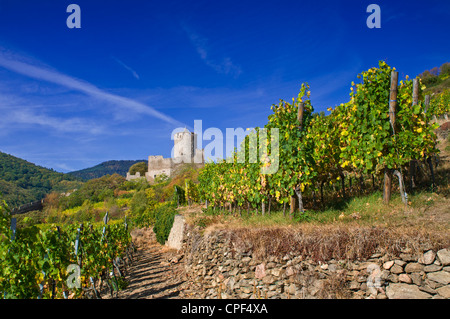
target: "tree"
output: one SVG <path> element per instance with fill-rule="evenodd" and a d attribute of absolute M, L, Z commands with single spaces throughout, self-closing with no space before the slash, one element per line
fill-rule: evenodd
<path fill-rule="evenodd" d="M 145 174 L 148 170 L 148 163 L 146 162 L 140 162 L 135 164 L 130 167 L 129 172 L 131 175 L 135 175 L 138 171 L 139 172 L 141 176 L 145 176 Z"/>
<path fill-rule="evenodd" d="M 447 63 L 442 64 L 440 68 L 440 76 L 450 75 L 450 62 L 445 62 Z"/>

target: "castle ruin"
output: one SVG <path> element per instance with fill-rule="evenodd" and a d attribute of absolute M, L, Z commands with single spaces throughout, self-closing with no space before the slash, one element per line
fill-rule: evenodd
<path fill-rule="evenodd" d="M 204 160 L 204 155 L 203 150 L 197 149 L 197 134 L 191 132 L 185 128 L 182 132 L 175 133 L 174 138 L 174 144 L 172 158 L 165 158 L 161 155 L 153 156 L 152 155 L 148 157 L 148 170 L 145 174 L 146 179 L 149 183 L 153 183 L 156 177 L 163 174 L 169 177 L 172 175 L 176 167 L 184 163 L 196 163 L 201 164 Z M 135 176 L 128 173 L 126 179 L 131 180 L 143 178 L 138 171 Z"/>

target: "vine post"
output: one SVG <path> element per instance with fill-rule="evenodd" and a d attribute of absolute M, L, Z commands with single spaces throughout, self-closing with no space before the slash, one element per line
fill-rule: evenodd
<path fill-rule="evenodd" d="M 395 112 L 397 104 L 397 97 L 398 75 L 398 71 L 393 70 L 391 74 L 390 96 L 389 107 L 389 120 L 395 136 Z M 383 202 L 387 205 L 389 202 L 391 197 L 392 177 L 392 172 L 388 167 L 384 167 L 384 175 L 383 198 Z"/>
<path fill-rule="evenodd" d="M 428 108 L 430 104 L 430 99 L 431 99 L 430 95 L 426 95 L 425 98 L 425 109 L 427 113 Z M 437 122 L 437 118 L 436 114 L 433 114 L 433 120 L 435 124 Z"/>
<path fill-rule="evenodd" d="M 394 142 L 394 146 L 396 149 L 398 159 L 399 157 L 397 146 L 395 124 L 395 118 L 396 114 L 395 114 L 397 103 L 397 99 L 398 71 L 393 70 L 391 74 L 391 88 L 390 93 L 389 112 L 392 129 L 393 133 Z M 399 184 L 399 189 L 401 197 L 403 203 L 407 206 L 407 196 L 405 190 L 404 191 L 403 175 L 401 171 L 401 165 L 402 164 L 398 163 L 399 166 L 399 170 L 395 170 L 389 174 L 392 180 L 392 173 L 398 178 Z M 389 194 L 386 204 L 388 202 L 390 198 L 391 189 L 385 191 Z"/>
<path fill-rule="evenodd" d="M 409 169 L 410 183 L 409 188 L 411 193 L 415 187 L 416 164 L 416 159 L 412 159 L 409 164 Z M 419 96 L 419 81 L 417 77 L 413 80 L 413 91 L 412 102 L 412 106 L 414 106 L 418 104 Z"/>
<path fill-rule="evenodd" d="M 303 127 L 303 118 L 304 108 L 304 104 L 302 101 L 299 105 L 298 110 L 297 119 L 299 123 L 298 129 L 301 131 Z"/>
<path fill-rule="evenodd" d="M 11 218 L 10 222 L 11 222 L 10 228 L 11 230 L 11 242 L 15 240 L 16 232 L 17 223 L 17 219 L 15 218 Z"/>
<path fill-rule="evenodd" d="M 298 108 L 298 112 L 297 119 L 299 123 L 299 130 L 302 131 L 303 127 L 303 121 L 304 107 L 304 103 L 300 101 Z M 297 195 L 298 201 L 298 207 L 301 214 L 302 212 L 303 214 L 304 210 L 302 195 L 302 191 L 299 185 L 295 189 L 295 194 Z M 295 208 L 295 199 L 294 197 L 294 201 L 291 200 L 291 205 L 294 204 L 294 208 L 291 208 L 292 213 L 293 212 Z M 291 217 L 292 219 L 292 215 L 291 213 Z"/>
<path fill-rule="evenodd" d="M 295 210 L 296 202 L 295 196 L 291 196 L 290 199 L 290 217 L 291 221 L 293 219 L 293 215 Z"/>
<path fill-rule="evenodd" d="M 300 102 L 298 108 L 298 114 L 297 118 L 299 122 L 299 130 L 302 131 L 303 127 L 303 121 L 304 107 L 304 103 L 302 102 Z M 298 186 L 295 190 L 295 192 L 297 195 L 299 203 L 299 207 L 301 214 L 303 211 L 302 193 L 301 190 Z"/>
<path fill-rule="evenodd" d="M 432 183 L 432 191 L 434 191 L 435 187 L 435 179 L 433 167 L 432 160 L 431 156 L 427 156 L 427 158 L 426 160 L 429 166 L 430 171 L 431 175 Z M 428 109 L 430 102 L 430 97 L 431 96 L 427 95 L 425 97 L 425 110 L 429 110 Z M 436 123 L 437 121 L 436 115 L 435 114 L 434 117 Z"/>

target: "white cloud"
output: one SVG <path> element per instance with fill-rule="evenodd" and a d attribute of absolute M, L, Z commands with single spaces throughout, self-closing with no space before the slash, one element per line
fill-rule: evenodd
<path fill-rule="evenodd" d="M 5 53 L 5 50 L 0 50 L 0 66 L 16 73 L 32 78 L 45 81 L 69 88 L 101 100 L 113 103 L 120 108 L 140 114 L 147 115 L 159 119 L 172 125 L 183 126 L 184 124 L 167 115 L 162 113 L 151 107 L 135 100 L 107 92 L 89 83 L 66 75 L 54 70 L 44 67 L 37 66 L 27 62 L 22 62 L 23 58 L 19 56 Z"/>
<path fill-rule="evenodd" d="M 231 75 L 237 77 L 242 73 L 242 69 L 240 67 L 233 63 L 230 57 L 221 58 L 218 63 L 217 59 L 211 58 L 209 52 L 207 48 L 207 44 L 208 40 L 196 33 L 186 26 L 182 26 L 184 30 L 187 34 L 191 42 L 195 48 L 200 57 L 207 65 L 213 69 L 218 73 L 222 74 Z"/>
<path fill-rule="evenodd" d="M 67 173 L 68 172 L 76 171 L 76 169 L 64 163 L 56 163 L 52 166 L 54 166 L 56 171 L 65 172 Z"/>
<path fill-rule="evenodd" d="M 8 115 L 8 121 L 13 123 L 16 125 L 20 124 L 31 125 L 36 125 L 48 127 L 54 129 L 59 132 L 80 132 L 89 133 L 94 135 L 103 133 L 105 131 L 103 127 L 97 123 L 94 123 L 85 119 L 78 118 L 74 118 L 66 119 L 55 117 L 49 116 L 41 113 L 37 114 L 31 110 L 27 109 L 19 109 L 11 111 Z"/>
<path fill-rule="evenodd" d="M 40 104 L 39 101 L 28 99 L 14 95 L 0 93 L 0 114 L 3 114 L 0 118 L 0 127 L 5 134 L 12 131 L 19 129 L 39 126 L 49 128 L 59 133 L 87 133 L 95 135 L 102 134 L 106 131 L 105 127 L 100 123 L 91 119 L 82 118 L 78 117 L 64 118 L 60 116 L 48 115 L 45 111 L 52 104 Z M 58 104 L 54 106 L 61 108 L 65 104 Z"/>
<path fill-rule="evenodd" d="M 130 67 L 123 62 L 117 58 L 113 56 L 111 58 L 115 61 L 120 65 L 130 72 L 131 72 L 132 76 L 138 80 L 140 79 L 140 77 L 135 70 Z"/>

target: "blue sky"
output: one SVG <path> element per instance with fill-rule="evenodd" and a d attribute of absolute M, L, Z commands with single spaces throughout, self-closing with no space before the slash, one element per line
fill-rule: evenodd
<path fill-rule="evenodd" d="M 360 72 L 377 65 L 379 60 L 383 60 L 400 71 L 400 77 L 416 75 L 450 60 L 450 1 L 381 1 L 377 0 L 289 1 L 210 1 L 110 1 L 60 0 L 48 1 L 0 0 L 0 150 L 40 165 L 64 172 L 86 168 L 111 159 L 145 159 L 149 154 L 169 156 L 173 145 L 171 134 L 176 127 L 193 128 L 194 120 L 203 120 L 203 130 L 214 126 L 225 132 L 226 128 L 263 126 L 267 121 L 271 105 L 296 96 L 303 81 L 311 85 L 311 100 L 316 112 L 349 100 L 350 84 Z M 81 29 L 68 29 L 66 7 L 73 2 L 81 7 Z M 381 7 L 381 29 L 368 29 L 366 7 L 373 2 Z"/>

